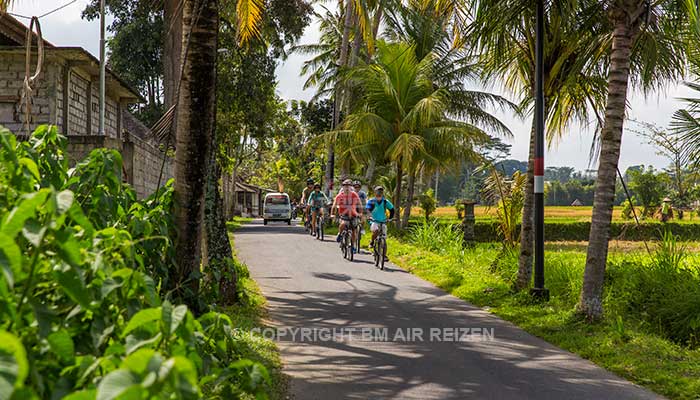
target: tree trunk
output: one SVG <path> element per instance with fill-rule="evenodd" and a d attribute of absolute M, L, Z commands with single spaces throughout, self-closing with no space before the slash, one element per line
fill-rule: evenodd
<path fill-rule="evenodd" d="M 221 168 L 216 159 L 215 152 L 211 152 L 209 162 L 204 216 L 205 232 L 202 254 L 207 263 L 205 271 L 207 281 L 213 286 L 218 286 L 220 300 L 223 305 L 229 305 L 237 302 L 237 278 L 236 271 L 228 261 L 232 258 L 232 250 L 228 235 L 224 214 L 223 201 L 219 188 L 219 181 L 222 175 Z M 212 140 L 211 150 L 215 150 L 216 141 Z"/>
<path fill-rule="evenodd" d="M 617 166 L 619 159 L 621 140 L 625 115 L 630 66 L 630 58 L 632 39 L 631 30 L 626 18 L 619 18 L 614 27 L 611 58 L 608 82 L 608 94 L 605 112 L 605 119 L 601 136 L 601 152 L 596 183 L 592 218 L 584 277 L 578 310 L 590 320 L 599 320 L 603 313 L 602 299 L 605 270 L 608 252 L 608 244 L 613 208 Z"/>
<path fill-rule="evenodd" d="M 349 36 L 353 23 L 353 0 L 346 0 L 343 32 L 338 65 L 341 69 L 347 65 L 348 57 Z M 333 144 L 329 144 L 327 151 L 327 159 L 326 176 L 327 190 L 329 195 L 333 187 L 333 182 L 335 162 L 335 154 Z M 342 101 L 344 91 L 338 86 L 336 81 L 336 90 L 334 96 L 333 129 L 337 129 L 340 122 L 340 114 L 342 105 Z"/>
<path fill-rule="evenodd" d="M 408 226 L 409 221 L 411 213 L 411 209 L 413 204 L 415 189 L 415 179 L 416 173 L 415 168 L 411 170 L 408 175 L 407 190 L 407 200 L 403 212 L 403 218 L 401 226 L 404 227 Z"/>
<path fill-rule="evenodd" d="M 218 2 L 214 0 L 203 0 L 199 10 L 195 10 L 196 0 L 184 0 L 183 21 L 190 38 L 189 49 L 184 59 L 185 66 L 179 95 L 177 115 L 175 170 L 175 220 L 177 232 L 176 255 L 178 261 L 176 282 L 180 283 L 179 290 L 184 291 L 179 293 L 193 309 L 197 310 L 197 295 L 199 287 L 200 269 L 200 250 L 202 234 L 202 221 L 207 178 L 208 158 L 211 153 L 211 139 L 215 129 L 216 89 L 216 66 L 218 23 Z"/>
<path fill-rule="evenodd" d="M 164 77 L 163 88 L 166 109 L 170 107 L 175 103 L 177 84 L 180 78 L 182 45 L 183 40 L 182 11 L 181 0 L 165 0 L 164 7 L 164 31 L 163 64 Z"/>
<path fill-rule="evenodd" d="M 535 139 L 535 122 L 533 118 L 530 140 L 528 165 L 526 173 L 527 175 L 525 188 L 520 237 L 520 249 L 518 274 L 516 282 L 516 290 L 526 289 L 530 285 L 532 273 L 534 242 L 534 161 Z"/>
<path fill-rule="evenodd" d="M 402 162 L 400 159 L 397 164 L 396 185 L 395 189 L 393 202 L 395 207 L 395 221 L 397 228 L 401 229 L 401 193 L 402 189 L 403 169 Z"/>
<path fill-rule="evenodd" d="M 376 168 L 376 161 L 374 158 L 370 160 L 366 170 L 365 177 L 364 175 L 365 183 L 369 189 L 367 190 L 372 190 L 371 183 L 373 179 L 375 170 Z"/>

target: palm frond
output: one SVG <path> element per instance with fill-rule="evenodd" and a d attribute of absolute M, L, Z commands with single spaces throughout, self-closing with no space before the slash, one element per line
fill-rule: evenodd
<path fill-rule="evenodd" d="M 237 0 L 237 4 L 236 8 L 238 23 L 238 39 L 240 43 L 247 43 L 253 39 L 261 37 L 260 25 L 263 18 L 263 0 Z"/>

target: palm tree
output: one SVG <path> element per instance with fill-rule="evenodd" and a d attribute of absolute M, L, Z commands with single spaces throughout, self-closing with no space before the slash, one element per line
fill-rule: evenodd
<path fill-rule="evenodd" d="M 583 285 L 577 310 L 589 320 L 601 319 L 603 311 L 602 296 L 615 191 L 615 186 L 627 100 L 627 94 L 630 81 L 648 89 L 682 77 L 684 70 L 684 52 L 683 41 L 678 39 L 687 23 L 687 15 L 680 0 L 660 0 L 651 2 L 644 0 L 608 0 L 599 5 L 600 15 L 606 17 L 612 31 L 610 62 L 608 68 L 608 94 L 605 108 L 604 121 L 600 137 L 601 146 L 591 225 Z"/>
<path fill-rule="evenodd" d="M 320 37 L 318 42 L 293 46 L 291 51 L 312 57 L 304 62 L 300 72 L 300 76 L 308 76 L 304 84 L 303 89 L 315 87 L 316 91 L 311 101 L 315 101 L 320 98 L 332 96 L 338 74 L 338 66 L 337 61 L 339 57 L 340 43 L 342 39 L 342 26 L 343 20 L 342 13 L 331 11 L 323 6 L 324 13 L 315 13 L 315 17 L 320 21 L 319 27 Z"/>
<path fill-rule="evenodd" d="M 545 13 L 545 24 L 544 77 L 545 114 L 547 121 L 549 143 L 556 141 L 572 122 L 587 123 L 591 111 L 601 110 L 605 95 L 605 81 L 600 72 L 599 64 L 602 44 L 599 25 L 590 11 L 592 3 L 572 1 L 552 1 Z M 535 71 L 535 27 L 534 2 L 530 0 L 485 0 L 478 2 L 474 12 L 474 21 L 469 28 L 467 41 L 478 49 L 487 81 L 502 81 L 505 88 L 519 97 L 521 110 L 531 109 L 534 101 Z M 515 288 L 522 289 L 529 286 L 531 278 L 534 236 L 534 138 L 535 122 L 533 117 L 530 139 L 528 167 L 520 239 L 519 273 Z"/>
<path fill-rule="evenodd" d="M 361 88 L 364 94 L 362 104 L 345 119 L 342 126 L 343 130 L 331 133 L 345 157 L 353 157 L 357 159 L 370 159 L 373 155 L 393 164 L 396 172 L 394 202 L 397 207 L 401 204 L 404 176 L 409 175 L 409 182 L 422 162 L 442 166 L 447 160 L 461 157 L 472 152 L 475 144 L 485 141 L 488 136 L 480 129 L 469 123 L 449 119 L 449 90 L 436 85 L 432 75 L 435 68 L 433 56 L 418 61 L 413 46 L 405 43 L 388 44 L 377 42 L 376 63 L 360 66 L 349 72 L 347 79 L 348 85 Z M 401 226 L 400 213 L 397 213 L 397 223 Z"/>

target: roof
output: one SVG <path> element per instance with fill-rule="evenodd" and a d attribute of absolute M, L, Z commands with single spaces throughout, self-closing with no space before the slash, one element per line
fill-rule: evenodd
<path fill-rule="evenodd" d="M 9 14 L 0 11 L 0 45 L 24 45 L 26 38 L 26 34 L 28 27 L 26 26 L 14 17 Z M 45 39 L 43 40 L 45 48 L 51 48 L 55 46 Z M 35 44 L 37 37 L 36 33 L 32 32 L 33 40 Z"/>
<path fill-rule="evenodd" d="M 265 192 L 269 193 L 274 191 L 267 189 L 254 185 L 246 183 L 241 181 L 237 181 L 236 184 L 236 190 L 239 191 L 254 193 L 261 192 Z"/>
<path fill-rule="evenodd" d="M 24 55 L 26 51 L 25 43 L 28 27 L 7 13 L 0 13 L 0 52 L 4 54 L 15 54 Z M 73 46 L 55 46 L 44 39 L 45 53 L 47 58 L 54 56 L 70 61 L 90 75 L 95 76 L 99 75 L 99 59 L 81 47 Z M 146 102 L 142 95 L 107 67 L 106 72 L 106 91 L 115 98 L 122 98 L 132 103 L 141 102 Z M 32 33 L 36 42 L 37 35 Z"/>

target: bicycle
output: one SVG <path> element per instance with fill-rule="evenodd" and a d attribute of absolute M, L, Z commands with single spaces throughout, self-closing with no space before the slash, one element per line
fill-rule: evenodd
<path fill-rule="evenodd" d="M 344 220 L 346 221 L 344 229 L 340 232 L 341 238 L 340 244 L 340 248 L 344 258 L 352 262 L 354 258 L 354 254 L 352 250 L 352 224 L 350 220 Z"/>
<path fill-rule="evenodd" d="M 361 217 L 357 217 L 357 224 L 355 228 L 356 232 L 356 239 L 354 245 L 357 250 L 358 253 L 361 253 L 361 244 L 362 230 L 363 226 L 362 225 L 362 221 Z"/>
<path fill-rule="evenodd" d="M 324 223 L 325 221 L 324 214 L 320 212 L 316 219 L 316 239 L 322 241 L 324 240 Z"/>
<path fill-rule="evenodd" d="M 309 235 L 313 236 L 312 224 L 311 217 L 311 211 L 309 208 L 305 213 L 305 218 L 304 223 L 305 231 L 309 233 Z"/>
<path fill-rule="evenodd" d="M 374 242 L 373 251 L 373 255 L 375 263 L 375 267 L 379 268 L 384 271 L 384 265 L 386 260 L 387 246 L 387 226 L 386 222 L 382 222 L 372 221 L 379 225 L 380 232 Z"/>

